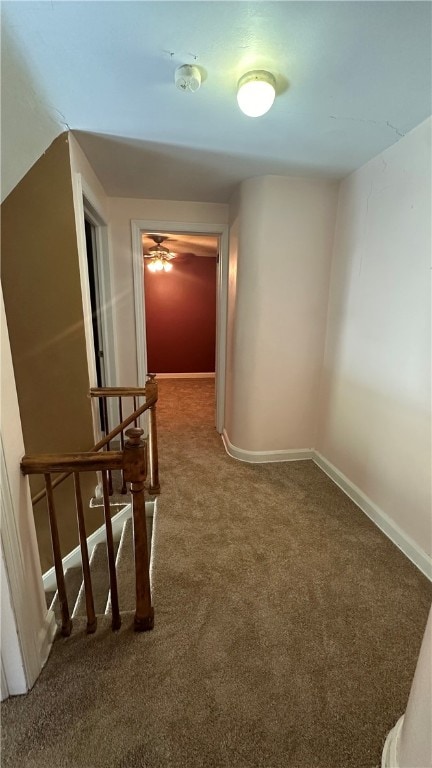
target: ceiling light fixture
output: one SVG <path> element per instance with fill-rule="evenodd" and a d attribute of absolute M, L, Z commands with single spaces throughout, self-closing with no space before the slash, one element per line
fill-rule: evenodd
<path fill-rule="evenodd" d="M 195 92 L 201 87 L 201 73 L 198 67 L 189 65 L 182 65 L 175 70 L 175 84 L 178 89 L 187 92 Z"/>
<path fill-rule="evenodd" d="M 143 254 L 144 258 L 149 260 L 147 265 L 150 271 L 155 272 L 168 272 L 172 270 L 172 265 L 169 261 L 176 255 L 161 244 L 167 237 L 159 235 L 148 235 L 154 240 L 155 245 L 150 248 L 148 252 Z"/>
<path fill-rule="evenodd" d="M 242 76 L 238 83 L 237 100 L 240 108 L 245 115 L 252 117 L 257 117 L 262 115 L 269 111 L 274 101 L 276 93 L 276 82 L 274 76 L 269 72 L 262 70 L 255 70 L 249 72 Z"/>
<path fill-rule="evenodd" d="M 148 265 L 149 270 L 153 272 L 163 271 L 168 272 L 172 270 L 172 264 L 169 263 L 165 257 L 153 258 Z"/>

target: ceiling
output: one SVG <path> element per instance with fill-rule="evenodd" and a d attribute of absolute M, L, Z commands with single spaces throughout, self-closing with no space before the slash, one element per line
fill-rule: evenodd
<path fill-rule="evenodd" d="M 431 114 L 431 2 L 338 1 L 220 2 L 90 1 L 29 2 L 2 2 L 2 19 L 34 81 L 34 86 L 67 129 L 72 128 L 109 195 L 226 202 L 240 180 L 263 174 L 287 174 L 341 178 L 396 141 Z M 261 118 L 247 118 L 236 106 L 236 83 L 241 75 L 254 68 L 269 69 L 277 78 L 277 98 L 270 112 Z M 174 69 L 185 62 L 200 66 L 204 83 L 195 94 L 180 92 L 174 85 Z"/>
<path fill-rule="evenodd" d="M 211 235 L 195 234 L 167 233 L 152 233 L 162 235 L 166 238 L 161 244 L 167 248 L 177 256 L 186 256 L 211 257 L 215 258 L 218 254 L 219 246 L 219 240 L 217 236 Z M 148 253 L 149 249 L 155 245 L 155 241 L 150 237 L 148 233 L 143 233 L 142 240 L 144 253 Z"/>

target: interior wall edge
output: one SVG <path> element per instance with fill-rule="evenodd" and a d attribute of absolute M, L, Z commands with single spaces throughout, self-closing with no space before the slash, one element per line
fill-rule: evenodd
<path fill-rule="evenodd" d="M 248 463 L 269 463 L 293 461 L 312 459 L 314 453 L 313 449 L 307 448 L 277 450 L 271 451 L 253 451 L 240 448 L 234 445 L 230 440 L 227 431 L 224 429 L 221 436 L 227 454 L 234 459 Z"/>

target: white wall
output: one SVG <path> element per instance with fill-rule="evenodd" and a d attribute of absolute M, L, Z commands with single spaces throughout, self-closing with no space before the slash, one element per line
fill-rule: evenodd
<path fill-rule="evenodd" d="M 338 185 L 333 182 L 288 177 L 268 176 L 248 180 L 242 183 L 238 197 L 232 204 L 229 291 L 227 405 L 225 426 L 228 439 L 234 447 L 247 452 L 267 452 L 312 449 L 315 443 L 319 378 L 323 355 L 329 281 Z"/>
<path fill-rule="evenodd" d="M 2 666 L 10 694 L 24 693 L 35 681 L 48 655 L 56 626 L 53 613 L 47 610 L 42 584 L 42 578 L 28 480 L 20 473 L 20 462 L 24 454 L 24 447 L 3 298 L 1 293 L 0 327 L 1 331 L 1 456 L 1 532 L 2 554 L 1 622 Z"/>
<path fill-rule="evenodd" d="M 431 553 L 431 522 L 430 381 L 431 361 L 430 306 L 431 202 L 431 120 L 428 120 L 342 182 L 340 192 L 330 293 L 327 338 L 322 380 L 318 450 L 424 551 Z"/>
<path fill-rule="evenodd" d="M 226 353 L 225 407 L 224 422 L 224 428 L 232 424 L 235 417 L 234 390 L 236 365 L 235 352 L 236 310 L 237 286 L 237 276 L 239 240 L 240 197 L 238 191 L 230 201 L 229 216 L 229 250 L 227 302 L 227 320 Z"/>
<path fill-rule="evenodd" d="M 167 201 L 125 198 L 109 198 L 109 215 L 111 236 L 113 301 L 115 305 L 115 327 L 119 386 L 137 385 L 136 340 L 134 307 L 131 220 L 139 220 L 160 221 L 162 231 L 164 222 L 180 222 L 211 223 L 217 228 L 228 221 L 228 206 L 223 204 Z"/>
<path fill-rule="evenodd" d="M 5 558 L 2 543 L 1 550 L 1 578 L 0 582 L 1 592 L 1 646 L 2 680 L 1 701 L 11 695 L 15 695 L 27 692 L 28 688 L 25 672 L 24 663 L 19 638 L 5 562 Z"/>
<path fill-rule="evenodd" d="M 1 200 L 3 201 L 36 161 L 64 129 L 57 115 L 48 106 L 41 92 L 35 87 L 31 75 L 16 48 L 7 29 L 3 22 L 1 37 L 1 152 L 2 156 L 1 169 Z"/>

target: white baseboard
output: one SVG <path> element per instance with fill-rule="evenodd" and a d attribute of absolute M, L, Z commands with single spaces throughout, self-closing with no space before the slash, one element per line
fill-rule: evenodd
<path fill-rule="evenodd" d="M 320 453 L 312 449 L 283 450 L 258 452 L 241 449 L 231 444 L 225 428 L 222 433 L 222 440 L 227 454 L 233 458 L 248 463 L 284 462 L 312 459 L 330 478 L 377 526 L 384 533 L 427 578 L 432 581 L 432 558 L 382 510 L 339 470 Z"/>
<path fill-rule="evenodd" d="M 156 380 L 163 379 L 205 379 L 209 378 L 214 379 L 216 374 L 213 372 L 204 372 L 202 373 L 198 372 L 196 373 L 156 373 Z"/>
<path fill-rule="evenodd" d="M 247 451 L 234 446 L 230 441 L 225 429 L 222 434 L 222 439 L 226 451 L 231 457 L 243 462 L 252 463 L 265 463 L 295 461 L 309 459 L 313 459 L 313 453 L 312 449 L 303 449 L 267 451 Z"/>
<path fill-rule="evenodd" d="M 319 452 L 313 451 L 313 461 L 341 488 L 341 489 L 380 529 L 418 568 L 432 582 L 432 558 L 418 546 L 396 523 L 341 472 L 323 456 Z"/>
<path fill-rule="evenodd" d="M 381 768 L 399 768 L 398 755 L 398 743 L 404 719 L 404 714 L 397 722 L 396 724 L 387 736 L 382 753 L 382 757 Z"/>

